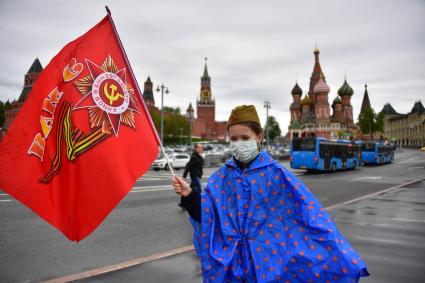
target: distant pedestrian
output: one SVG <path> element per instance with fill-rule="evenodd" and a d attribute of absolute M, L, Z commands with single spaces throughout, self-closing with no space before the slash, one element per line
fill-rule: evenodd
<path fill-rule="evenodd" d="M 173 177 L 173 185 L 175 192 L 183 197 L 183 203 L 191 217 L 191 222 L 194 228 L 194 244 L 201 263 L 204 283 L 225 282 L 235 283 L 316 282 L 335 282 L 344 283 L 358 282 L 361 277 L 368 275 L 366 265 L 344 237 L 337 229 L 331 218 L 322 206 L 305 185 L 261 148 L 263 133 L 255 107 L 243 105 L 234 108 L 228 121 L 228 131 L 233 157 L 210 177 L 202 194 L 191 189 L 183 179 L 178 177 Z"/>
<path fill-rule="evenodd" d="M 202 191 L 202 185 L 201 180 L 203 173 L 204 158 L 202 157 L 203 149 L 203 145 L 198 143 L 196 143 L 194 149 L 194 151 L 189 161 L 186 165 L 185 170 L 183 174 L 183 178 L 186 178 L 189 173 L 191 180 L 190 186 L 192 189 L 200 194 Z M 182 202 L 180 202 L 178 206 L 182 207 Z"/>

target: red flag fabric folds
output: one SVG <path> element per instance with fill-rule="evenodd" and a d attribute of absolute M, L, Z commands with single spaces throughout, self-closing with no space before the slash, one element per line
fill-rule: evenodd
<path fill-rule="evenodd" d="M 80 241 L 92 232 L 131 189 L 137 179 L 148 169 L 158 153 L 158 137 L 140 93 L 136 82 L 110 16 L 106 16 L 103 20 L 82 36 L 66 45 L 51 61 L 39 77 L 20 112 L 0 145 L 0 188 L 30 208 L 55 227 L 71 240 Z"/>

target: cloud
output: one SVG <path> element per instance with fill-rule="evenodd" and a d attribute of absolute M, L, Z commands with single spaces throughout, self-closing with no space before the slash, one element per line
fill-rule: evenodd
<path fill-rule="evenodd" d="M 239 104 L 253 104 L 257 107 L 261 120 L 265 121 L 264 100 L 271 101 L 270 115 L 275 115 L 284 133 L 289 123 L 289 105 L 292 99 L 290 92 L 297 79 L 304 92 L 308 90 L 309 80 L 314 64 L 313 48 L 317 43 L 321 51 L 320 62 L 331 90 L 329 102 L 334 98 L 346 75 L 355 92 L 352 98 L 355 119 L 359 112 L 366 81 L 372 105 L 377 111 L 390 101 L 396 110 L 403 113 L 409 112 L 415 100 L 424 98 L 425 76 L 425 2 L 417 0 L 407 1 L 386 0 L 332 1 L 223 1 L 175 1 L 108 1 L 114 20 L 140 85 L 150 76 L 155 85 L 163 83 L 170 88 L 170 95 L 165 97 L 165 105 L 186 109 L 191 101 L 193 105 L 199 96 L 200 82 L 204 66 L 204 57 L 208 57 L 208 67 L 212 82 L 212 92 L 216 102 L 216 116 L 218 120 L 226 120 L 232 108 Z M 0 100 L 17 99 L 23 86 L 23 77 L 37 54 L 44 66 L 65 44 L 81 35 L 105 16 L 104 6 L 95 1 L 0 1 L 0 63 Z M 160 106 L 160 96 L 155 94 L 156 103 Z"/>

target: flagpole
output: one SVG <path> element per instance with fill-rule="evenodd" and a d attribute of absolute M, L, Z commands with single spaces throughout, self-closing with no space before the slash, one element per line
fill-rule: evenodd
<path fill-rule="evenodd" d="M 166 154 L 162 143 L 160 139 L 155 126 L 149 113 L 148 109 L 145 104 L 142 95 L 141 96 L 142 93 L 140 89 L 136 78 L 132 69 L 126 53 L 123 46 L 117 31 L 109 9 L 108 6 L 104 6 L 107 12 L 108 18 L 113 28 L 114 33 L 119 44 L 121 50 L 123 54 L 127 65 L 128 65 L 130 73 L 136 85 L 137 90 L 139 94 L 143 107 L 156 136 L 156 138 L 160 146 L 162 154 L 163 154 L 173 176 L 176 176 L 173 168 L 172 167 L 167 155 Z"/>

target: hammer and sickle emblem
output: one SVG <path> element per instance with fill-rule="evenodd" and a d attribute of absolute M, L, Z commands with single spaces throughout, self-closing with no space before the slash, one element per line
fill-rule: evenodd
<path fill-rule="evenodd" d="M 118 100 L 120 97 L 123 98 L 124 98 L 124 96 L 116 91 L 117 90 L 117 86 L 113 84 L 109 85 L 110 90 L 111 88 L 111 93 L 108 92 L 108 83 L 105 83 L 104 88 L 104 93 L 107 99 L 109 99 L 110 106 L 111 105 L 112 105 L 114 101 Z"/>

